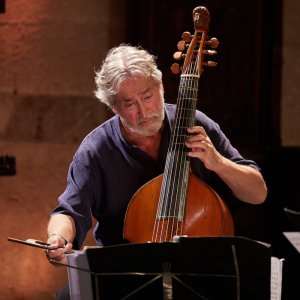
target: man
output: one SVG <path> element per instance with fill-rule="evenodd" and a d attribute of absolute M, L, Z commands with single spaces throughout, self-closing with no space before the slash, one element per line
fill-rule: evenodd
<path fill-rule="evenodd" d="M 95 95 L 115 113 L 113 117 L 95 129 L 85 137 L 77 151 L 69 168 L 66 191 L 59 198 L 59 205 L 53 210 L 48 227 L 48 242 L 51 246 L 63 248 L 47 252 L 47 257 L 60 262 L 65 260 L 64 252 L 73 249 L 79 249 L 92 225 L 92 216 L 98 221 L 93 233 L 98 245 L 107 245 L 123 243 L 122 231 L 125 212 L 129 201 L 138 188 L 153 178 L 163 173 L 171 127 L 175 114 L 176 105 L 164 104 L 162 75 L 155 62 L 155 58 L 143 49 L 126 45 L 121 45 L 109 51 L 96 77 L 97 89 Z M 259 168 L 254 161 L 244 159 L 230 143 L 217 124 L 201 112 L 196 111 L 196 125 L 188 129 L 189 137 L 186 142 L 193 172 L 223 196 L 230 208 L 241 202 L 260 204 L 266 199 L 267 189 Z"/>

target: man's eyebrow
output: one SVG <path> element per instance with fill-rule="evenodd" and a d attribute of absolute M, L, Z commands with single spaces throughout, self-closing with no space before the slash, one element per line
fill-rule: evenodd
<path fill-rule="evenodd" d="M 148 87 L 150 88 L 148 88 L 144 91 L 139 94 L 145 94 L 153 90 L 151 89 L 153 88 Z"/>
<path fill-rule="evenodd" d="M 126 98 L 125 97 L 124 102 L 132 102 L 134 100 L 130 98 Z"/>
<path fill-rule="evenodd" d="M 148 87 L 150 88 L 148 88 L 145 90 L 139 93 L 139 95 L 143 95 L 147 93 L 152 91 L 152 88 Z M 124 98 L 124 101 L 127 102 L 133 101 L 133 99 L 131 98 Z"/>

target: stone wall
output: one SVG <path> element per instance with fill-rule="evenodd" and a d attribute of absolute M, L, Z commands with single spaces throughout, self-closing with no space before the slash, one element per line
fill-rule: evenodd
<path fill-rule="evenodd" d="M 1 272 L 0 291 L 0 300 L 5 299 L 13 300 L 18 299 L 53 299 L 57 289 L 67 282 L 67 272 L 65 268 L 56 268 L 48 263 L 42 250 L 8 242 L 6 238 L 11 237 L 21 239 L 46 239 L 46 229 L 50 212 L 57 202 L 57 197 L 65 189 L 67 171 L 73 155 L 80 141 L 88 132 L 111 116 L 111 112 L 94 98 L 94 71 L 100 66 L 102 59 L 109 48 L 124 41 L 125 15 L 125 2 L 120 0 L 111 2 L 107 0 L 100 1 L 88 0 L 84 1 L 21 0 L 17 1 L 6 1 L 6 12 L 0 15 L 0 156 L 7 155 L 16 157 L 16 176 L 0 176 L 0 249 L 1 253 L 0 268 Z M 90 232 L 85 242 L 89 245 L 95 245 Z"/>
<path fill-rule="evenodd" d="M 46 229 L 51 209 L 56 205 L 58 194 L 62 192 L 65 185 L 67 168 L 75 149 L 75 145 L 42 143 L 0 142 L 1 152 L 16 156 L 17 172 L 16 176 L 0 176 L 0 204 L 1 224 L 0 229 L 1 245 L 1 258 L 0 263 L 1 275 L 0 288 L 1 292 L 0 299 L 7 299 L 11 300 L 18 299 L 53 299 L 57 289 L 67 282 L 67 272 L 65 268 L 57 268 L 49 264 L 45 257 L 43 250 L 8 242 L 6 237 L 11 237 L 19 239 L 26 239 L 30 238 L 42 240 L 46 240 Z M 87 243 L 92 243 L 91 238 Z"/>

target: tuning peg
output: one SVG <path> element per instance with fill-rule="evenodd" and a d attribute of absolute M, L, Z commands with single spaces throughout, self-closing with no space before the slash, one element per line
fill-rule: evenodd
<path fill-rule="evenodd" d="M 182 40 L 186 42 L 190 42 L 191 41 L 193 37 L 190 33 L 191 32 L 184 32 L 182 35 Z"/>
<path fill-rule="evenodd" d="M 173 74 L 178 74 L 181 70 L 181 66 L 180 68 L 179 64 L 175 63 L 173 65 L 172 63 L 171 70 Z"/>
<path fill-rule="evenodd" d="M 209 67 L 213 67 L 217 66 L 217 63 L 213 61 L 205 61 L 207 62 L 203 62 L 202 65 Z"/>
<path fill-rule="evenodd" d="M 179 60 L 181 59 L 186 55 L 182 54 L 182 52 L 178 51 L 173 54 L 173 58 L 176 60 Z"/>
<path fill-rule="evenodd" d="M 183 40 L 182 40 L 178 42 L 177 46 L 178 50 L 183 51 L 185 51 L 186 47 L 186 42 Z"/>
<path fill-rule="evenodd" d="M 203 54 L 208 55 L 216 55 L 217 53 L 217 51 L 213 50 L 203 50 Z"/>
<path fill-rule="evenodd" d="M 210 44 L 210 47 L 214 49 L 217 48 L 218 48 L 219 44 L 219 42 L 217 38 L 211 38 L 210 40 L 206 42 L 209 46 Z"/>

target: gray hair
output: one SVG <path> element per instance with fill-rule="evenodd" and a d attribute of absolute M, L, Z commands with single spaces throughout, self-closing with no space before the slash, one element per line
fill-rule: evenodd
<path fill-rule="evenodd" d="M 95 96 L 103 103 L 110 107 L 114 106 L 114 100 L 113 96 L 118 92 L 120 84 L 127 78 L 135 76 L 150 77 L 159 84 L 162 83 L 162 72 L 157 68 L 156 57 L 140 47 L 136 47 L 125 44 L 121 44 L 120 46 L 112 48 L 108 53 L 102 64 L 101 68 L 96 73 L 95 81 L 96 83 L 96 87 Z"/>

